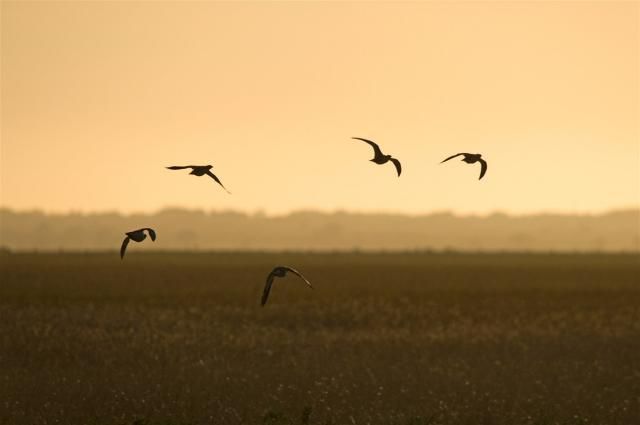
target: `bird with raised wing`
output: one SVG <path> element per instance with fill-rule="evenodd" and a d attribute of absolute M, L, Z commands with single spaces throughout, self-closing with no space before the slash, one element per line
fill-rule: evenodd
<path fill-rule="evenodd" d="M 299 277 L 307 284 L 309 288 L 313 289 L 313 287 L 309 281 L 298 271 L 290 267 L 286 266 L 276 266 L 270 273 L 267 278 L 262 297 L 261 301 L 261 305 L 264 306 L 267 302 L 275 277 L 285 277 L 288 272 L 295 274 Z"/>
<path fill-rule="evenodd" d="M 197 176 L 202 176 L 206 175 L 210 177 L 222 187 L 227 193 L 231 194 L 221 182 L 219 178 L 214 174 L 210 170 L 214 167 L 211 165 L 189 165 L 185 166 L 170 166 L 165 168 L 172 170 L 192 169 L 191 170 L 190 174 Z"/>
<path fill-rule="evenodd" d="M 471 164 L 478 162 L 481 164 L 481 169 L 479 179 L 480 179 L 485 175 L 487 168 L 487 162 L 481 158 L 481 154 L 459 153 L 447 158 L 440 163 L 443 163 L 458 156 L 464 155 L 462 161 Z"/>
<path fill-rule="evenodd" d="M 126 236 L 122 243 L 121 247 L 120 252 L 121 259 L 123 259 L 125 252 L 130 240 L 137 242 L 141 242 L 146 239 L 147 235 L 145 233 L 147 230 L 152 241 L 156 241 L 156 233 L 153 229 L 149 228 L 142 228 L 137 230 L 126 232 Z"/>
<path fill-rule="evenodd" d="M 384 154 L 376 143 L 370 140 L 358 137 L 351 137 L 354 139 L 362 141 L 368 144 L 373 148 L 374 152 L 374 158 L 369 161 L 382 165 L 390 161 L 394 164 L 399 178 L 402 170 L 400 161 L 390 155 Z"/>

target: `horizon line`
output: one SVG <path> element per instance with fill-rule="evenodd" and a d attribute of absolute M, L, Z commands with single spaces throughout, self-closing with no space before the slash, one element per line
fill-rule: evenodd
<path fill-rule="evenodd" d="M 429 247 L 410 249 L 348 248 L 342 249 L 272 249 L 246 248 L 242 249 L 210 248 L 195 249 L 191 248 L 154 248 L 138 251 L 136 256 L 165 255 L 279 255 L 285 254 L 300 255 L 461 255 L 465 256 L 476 255 L 501 255 L 516 256 L 520 255 L 553 256 L 591 256 L 595 255 L 622 256 L 636 255 L 640 250 L 636 248 L 612 250 L 584 249 L 485 249 L 445 248 L 430 248 Z M 118 249 L 90 248 L 79 249 L 75 248 L 68 249 L 64 248 L 18 249 L 0 245 L 0 255 L 99 255 L 118 255 Z"/>
<path fill-rule="evenodd" d="M 280 213 L 270 213 L 261 209 L 250 211 L 235 209 L 209 209 L 193 207 L 165 206 L 154 210 L 126 212 L 113 209 L 95 210 L 76 210 L 72 209 L 65 211 L 48 210 L 41 208 L 31 208 L 19 209 L 0 205 L 0 212 L 8 212 L 16 214 L 41 214 L 47 216 L 65 216 L 73 215 L 88 216 L 114 214 L 125 217 L 144 215 L 150 216 L 173 210 L 180 210 L 184 212 L 210 214 L 236 214 L 251 217 L 259 217 L 272 219 L 287 217 L 298 214 L 310 213 L 324 215 L 348 214 L 353 215 L 388 216 L 401 216 L 410 218 L 441 215 L 449 215 L 459 218 L 485 218 L 495 216 L 521 217 L 542 216 L 603 216 L 623 212 L 636 212 L 640 215 L 640 205 L 615 207 L 606 209 L 586 211 L 550 210 L 542 210 L 527 212 L 511 212 L 499 209 L 484 213 L 464 212 L 442 209 L 415 213 L 389 210 L 359 210 L 339 209 L 326 210 L 318 208 L 302 208 Z"/>

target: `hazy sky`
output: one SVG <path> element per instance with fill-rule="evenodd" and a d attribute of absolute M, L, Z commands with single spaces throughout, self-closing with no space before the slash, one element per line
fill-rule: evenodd
<path fill-rule="evenodd" d="M 153 211 L 166 205 L 279 213 L 302 208 L 419 213 L 446 209 L 461 213 L 562 211 L 587 212 L 640 205 L 640 2 L 486 3 L 246 3 L 2 2 L 1 15 L 1 206 L 20 209 Z M 392 166 L 370 164 L 371 149 L 351 136 L 370 137 L 403 162 L 403 175 L 397 179 Z M 170 164 L 210 164 L 233 195 L 228 195 L 210 180 L 163 169 Z M 486 177 L 478 182 L 479 167 L 457 161 L 439 165 L 441 159 L 459 151 L 481 152 L 490 164 Z"/>

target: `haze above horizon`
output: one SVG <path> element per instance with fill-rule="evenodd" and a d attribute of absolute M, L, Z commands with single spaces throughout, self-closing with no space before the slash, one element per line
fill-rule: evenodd
<path fill-rule="evenodd" d="M 459 214 L 530 214 L 542 212 L 593 213 L 640 207 L 640 3 L 275 3 L 57 3 L 1 2 L 0 206 L 16 210 L 153 212 L 168 206 L 212 210 L 263 211 L 269 215 L 305 210 L 416 214 L 447 210 Z M 211 180 L 164 169 L 168 165 L 209 164 L 233 195 L 228 195 Z M 351 136 L 374 139 L 386 152 L 403 161 L 400 179 L 391 165 L 373 165 L 371 148 Z M 457 152 L 482 153 L 489 165 L 486 176 L 478 182 L 478 166 L 440 160 Z"/>

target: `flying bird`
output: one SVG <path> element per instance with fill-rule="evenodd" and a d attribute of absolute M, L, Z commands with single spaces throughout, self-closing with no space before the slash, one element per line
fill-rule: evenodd
<path fill-rule="evenodd" d="M 487 168 L 487 162 L 481 158 L 482 154 L 459 153 L 447 158 L 440 163 L 443 163 L 449 160 L 458 156 L 463 155 L 464 157 L 461 161 L 471 164 L 478 162 L 481 164 L 481 169 L 479 179 L 480 179 L 485 175 Z"/>
<path fill-rule="evenodd" d="M 204 165 L 200 166 L 196 165 L 188 165 L 186 166 L 170 166 L 165 168 L 172 170 L 192 169 L 191 174 L 197 176 L 201 176 L 205 175 L 209 176 L 219 184 L 227 193 L 232 194 L 225 187 L 221 182 L 216 175 L 214 175 L 210 170 L 214 167 L 211 165 Z"/>
<path fill-rule="evenodd" d="M 299 272 L 291 267 L 285 266 L 276 266 L 270 273 L 267 278 L 262 297 L 261 304 L 263 307 L 266 303 L 270 293 L 273 282 L 276 277 L 284 277 L 289 272 L 293 273 L 299 277 L 307 284 L 309 288 L 313 289 L 313 287 L 309 281 Z"/>
<path fill-rule="evenodd" d="M 125 252 L 130 240 L 137 242 L 141 242 L 146 239 L 147 235 L 145 233 L 145 229 L 149 234 L 152 241 L 156 241 L 156 234 L 154 230 L 150 228 L 142 228 L 134 231 L 126 232 L 126 237 L 123 241 L 120 251 L 121 260 L 123 259 Z"/>
<path fill-rule="evenodd" d="M 373 148 L 374 152 L 374 158 L 369 161 L 379 164 L 384 164 L 390 161 L 393 163 L 397 171 L 398 177 L 400 176 L 401 172 L 401 164 L 398 159 L 394 158 L 390 155 L 383 154 L 379 146 L 374 142 L 370 140 L 358 137 L 351 137 L 354 139 L 363 141 L 368 144 Z"/>

